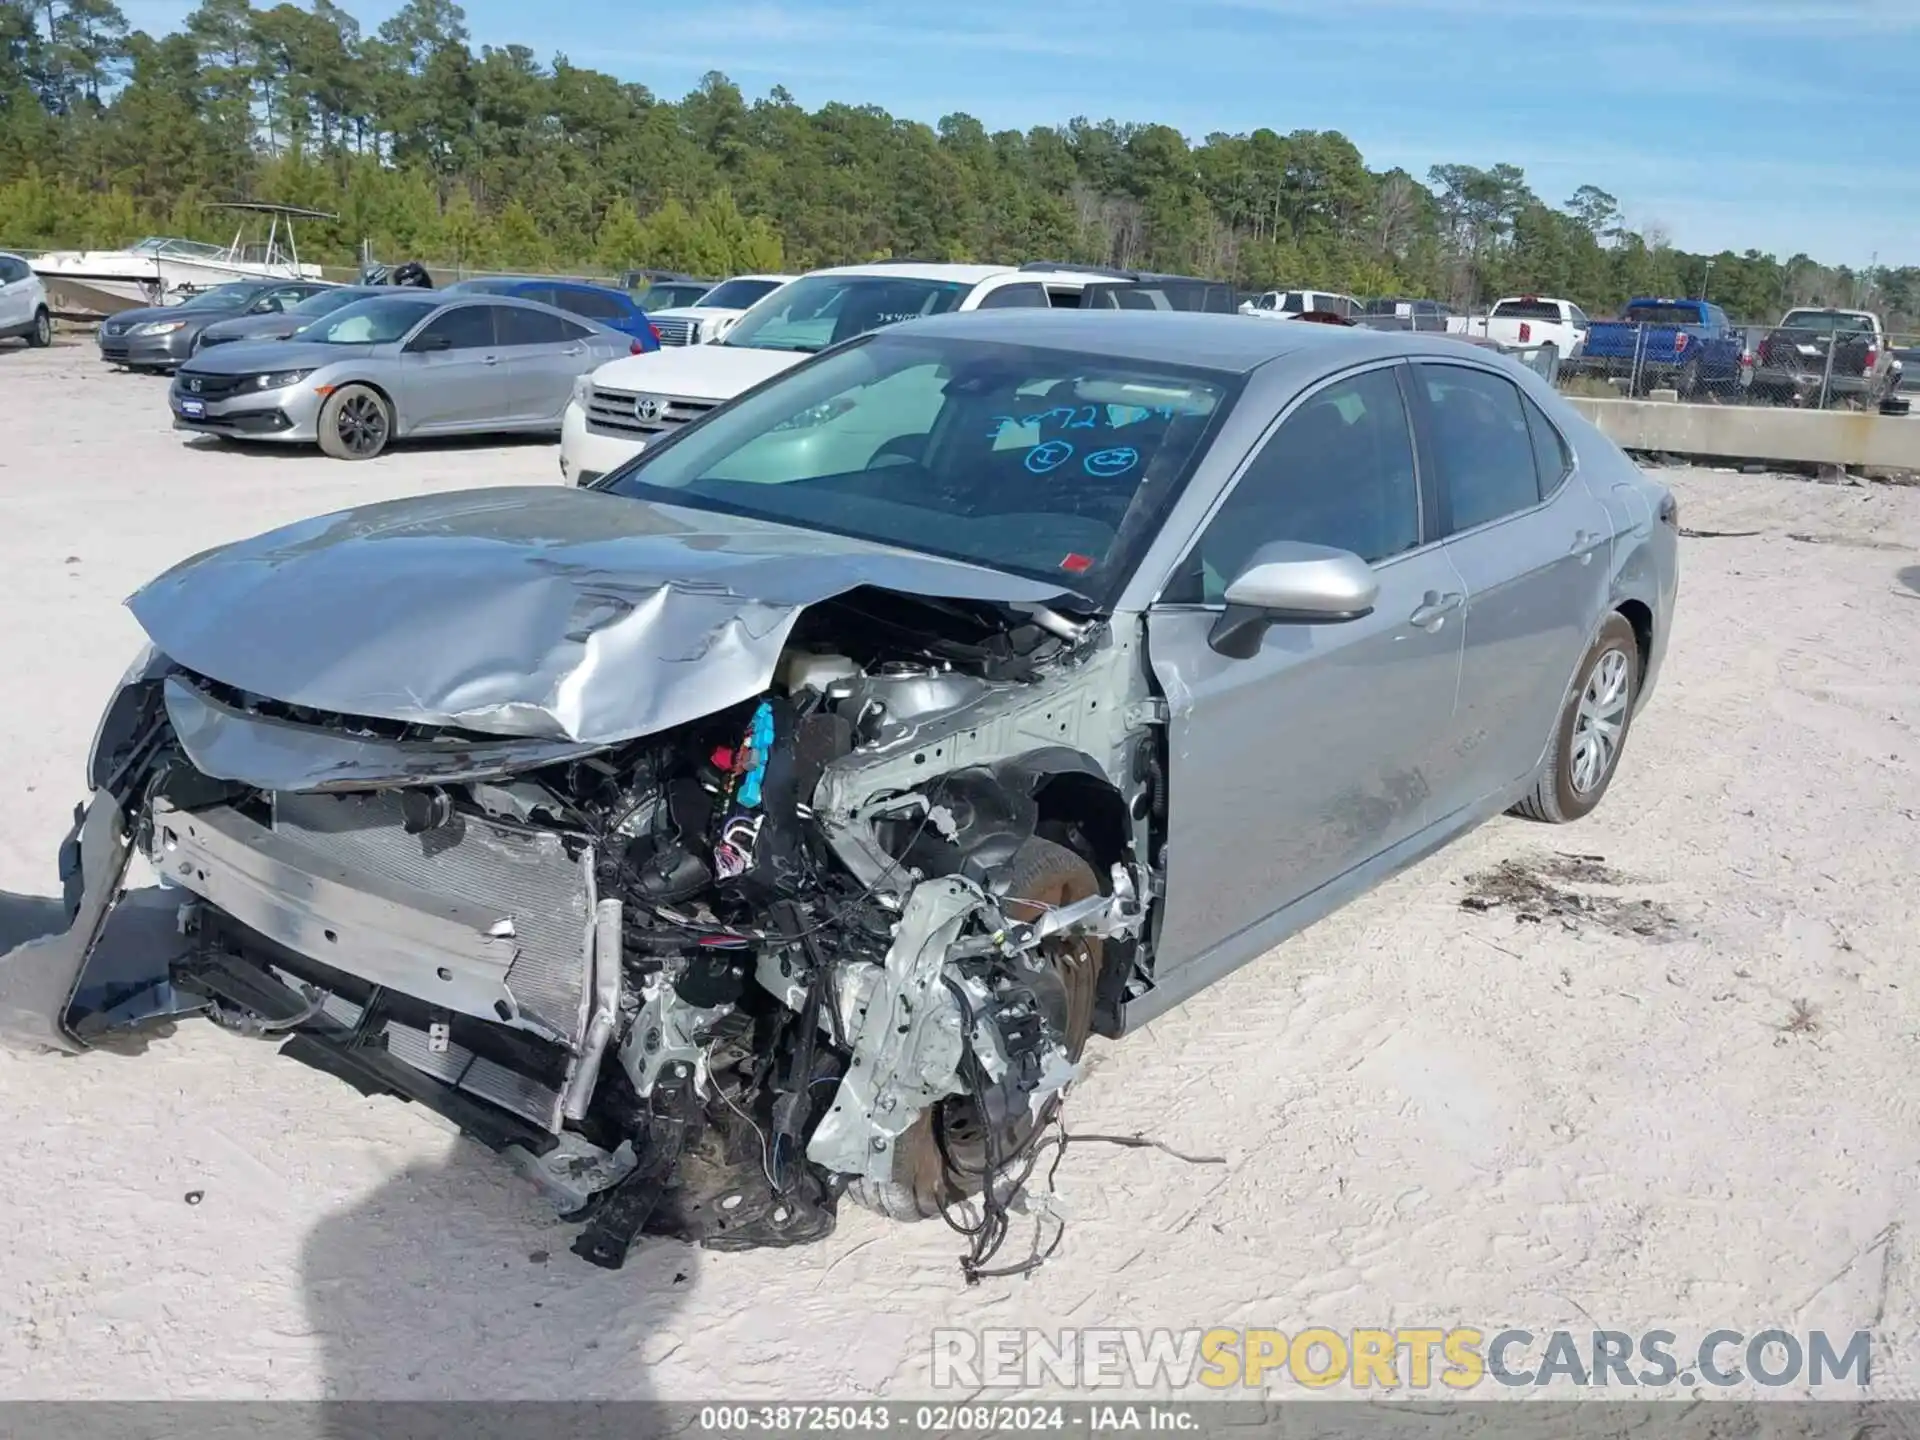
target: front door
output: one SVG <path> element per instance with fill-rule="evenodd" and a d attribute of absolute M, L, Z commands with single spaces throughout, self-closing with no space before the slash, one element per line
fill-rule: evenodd
<path fill-rule="evenodd" d="M 509 372 L 496 338 L 495 321 L 496 306 L 474 302 L 443 311 L 409 341 L 403 361 L 401 413 L 409 432 L 466 426 L 497 417 L 510 398 Z M 444 337 L 445 344 L 436 348 L 436 337 Z"/>
<path fill-rule="evenodd" d="M 1160 978 L 1208 956 L 1265 919 L 1423 829 L 1452 778 L 1445 772 L 1460 666 L 1462 585 L 1442 546 L 1429 543 L 1400 364 L 1351 373 L 1310 394 L 1262 443 L 1148 616 L 1151 664 L 1169 705 L 1168 872 L 1157 965 Z M 1259 546 L 1278 540 L 1308 541 L 1352 551 L 1373 564 L 1381 591 L 1370 615 L 1342 623 L 1273 625 L 1254 657 L 1233 660 L 1211 650 L 1207 636 L 1223 607 L 1223 592 Z"/>
<path fill-rule="evenodd" d="M 1457 765 L 1468 805 L 1513 788 L 1534 773 L 1560 714 L 1564 692 L 1597 629 L 1609 592 L 1613 517 L 1574 471 L 1572 450 L 1547 417 L 1512 380 L 1491 370 L 1465 364 L 1423 363 L 1415 366 L 1417 411 L 1438 488 L 1446 552 L 1466 584 L 1465 646 L 1461 675 Z"/>

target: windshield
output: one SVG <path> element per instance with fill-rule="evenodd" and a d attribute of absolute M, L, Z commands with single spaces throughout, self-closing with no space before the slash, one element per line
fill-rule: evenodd
<path fill-rule="evenodd" d="M 1189 474 L 1236 389 L 1237 378 L 1223 373 L 1075 352 L 946 337 L 876 336 L 783 376 L 757 393 L 722 407 L 616 471 L 598 487 L 629 497 L 768 520 L 886 543 L 1048 581 L 1095 598 L 1114 594 Z"/>
<path fill-rule="evenodd" d="M 703 308 L 747 309 L 774 291 L 783 281 L 745 278 L 728 280 L 706 291 L 697 303 Z"/>
<path fill-rule="evenodd" d="M 650 310 L 690 307 L 704 302 L 714 287 L 702 282 L 687 283 L 657 282 L 648 287 L 637 302 Z M 752 300 L 741 301 L 735 308 L 746 308 Z"/>
<path fill-rule="evenodd" d="M 1781 328 L 1821 335 L 1840 333 L 1873 333 L 1872 317 L 1859 313 L 1816 310 L 1790 311 L 1783 321 Z"/>
<path fill-rule="evenodd" d="M 177 308 L 198 310 L 234 308 L 244 304 L 267 287 L 255 282 L 233 282 L 220 285 L 199 293 L 182 302 Z"/>
<path fill-rule="evenodd" d="M 1679 305 L 1634 305 L 1626 308 L 1622 317 L 1625 322 L 1656 325 L 1696 325 L 1702 323 L 1700 313 L 1695 307 Z"/>
<path fill-rule="evenodd" d="M 955 309 L 970 288 L 969 284 L 881 275 L 819 275 L 798 279 L 755 305 L 742 317 L 722 345 L 811 353 L 883 326 Z"/>
<path fill-rule="evenodd" d="M 350 304 L 303 328 L 298 335 L 303 342 L 342 345 L 384 344 L 398 341 L 444 302 L 427 298 L 375 297 Z"/>

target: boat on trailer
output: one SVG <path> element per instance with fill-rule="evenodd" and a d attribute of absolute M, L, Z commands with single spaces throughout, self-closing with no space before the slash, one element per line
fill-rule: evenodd
<path fill-rule="evenodd" d="M 244 279 L 322 279 L 321 267 L 299 261 L 294 231 L 295 219 L 336 219 L 326 212 L 263 202 L 220 202 L 206 208 L 237 212 L 243 217 L 232 242 L 227 246 L 164 236 L 147 237 L 121 250 L 52 251 L 28 259 L 47 289 L 51 311 L 62 318 L 97 318 L 131 308 L 175 304 L 214 286 Z M 247 231 L 263 217 L 268 221 L 265 240 L 249 242 Z"/>

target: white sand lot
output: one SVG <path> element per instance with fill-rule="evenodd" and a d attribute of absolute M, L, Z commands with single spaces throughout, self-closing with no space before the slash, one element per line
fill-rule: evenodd
<path fill-rule="evenodd" d="M 1672 470 L 1686 527 L 1760 533 L 1684 540 L 1680 615 L 1660 689 L 1633 732 L 1620 779 L 1594 818 L 1563 830 L 1503 819 L 1116 1046 L 1103 1046 L 1068 1111 L 1073 1129 L 1148 1135 L 1227 1164 L 1193 1167 L 1156 1150 L 1076 1147 L 1059 1172 L 1071 1224 L 1059 1255 L 1031 1279 L 963 1287 L 945 1226 L 893 1227 L 850 1207 L 825 1244 L 727 1257 L 646 1241 L 620 1274 L 588 1268 L 531 1187 L 413 1106 L 364 1098 L 258 1044 L 193 1024 L 140 1057 L 0 1054 L 0 1397 L 916 1397 L 929 1391 L 932 1326 L 1484 1326 L 1876 1331 L 1875 1391 L 1912 1396 L 1920 1376 L 1914 1223 L 1920 1162 L 1920 784 L 1920 491 Z M 0 950 L 55 924 L 56 864 L 99 708 L 140 641 L 121 598 L 162 567 L 213 544 L 357 501 L 470 484 L 559 481 L 552 446 L 407 448 L 371 464 L 204 448 L 169 431 L 163 381 L 106 373 L 87 344 L 41 352 L 0 346 L 0 649 L 5 812 L 0 828 Z M 1604 857 L 1551 886 L 1599 899 L 1462 908 L 1472 874 L 1561 855 Z"/>

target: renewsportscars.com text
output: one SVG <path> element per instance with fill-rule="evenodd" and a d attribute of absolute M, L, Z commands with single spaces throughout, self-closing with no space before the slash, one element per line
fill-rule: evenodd
<path fill-rule="evenodd" d="M 1357 1390 L 1435 1389 L 1463 1392 L 1490 1384 L 1512 1387 L 1645 1388 L 1749 1385 L 1865 1388 L 1871 1381 L 1871 1333 L 1712 1330 L 1689 1341 L 1668 1330 L 1571 1332 L 1453 1327 L 1336 1330 L 1316 1327 L 1289 1333 L 1273 1329 L 1084 1329 L 1049 1332 L 1033 1329 L 934 1330 L 932 1383 L 939 1389 L 1039 1388 L 1229 1389 L 1295 1385 L 1316 1389 L 1344 1386 Z"/>

